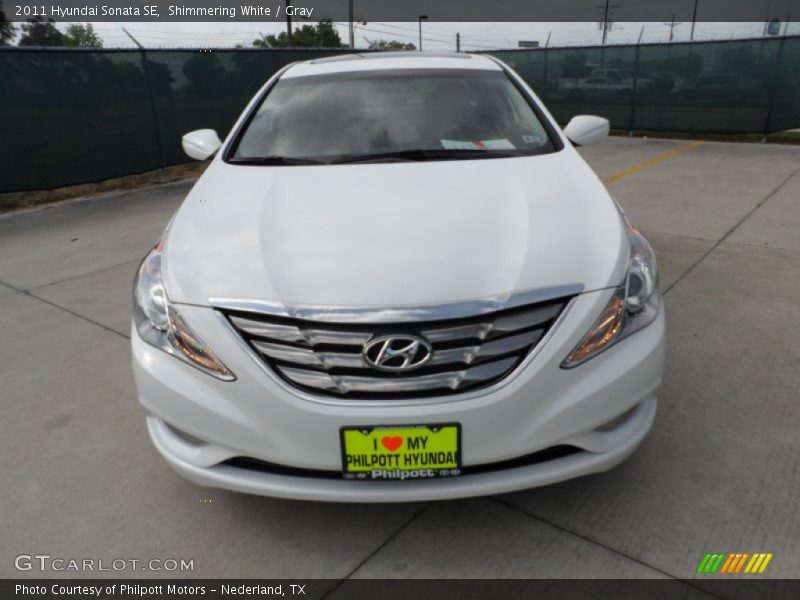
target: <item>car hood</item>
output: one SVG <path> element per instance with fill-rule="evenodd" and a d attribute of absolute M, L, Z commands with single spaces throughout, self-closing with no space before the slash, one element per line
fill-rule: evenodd
<path fill-rule="evenodd" d="M 628 245 L 617 207 L 594 173 L 571 147 L 557 153 L 530 157 L 449 161 L 277 167 L 231 165 L 217 159 L 208 168 L 176 214 L 167 234 L 164 270 L 167 291 L 172 301 L 208 305 L 211 298 L 236 298 L 294 305 L 385 307 L 413 306 L 507 296 L 512 292 L 580 285 L 586 291 L 619 284 L 624 274 Z"/>

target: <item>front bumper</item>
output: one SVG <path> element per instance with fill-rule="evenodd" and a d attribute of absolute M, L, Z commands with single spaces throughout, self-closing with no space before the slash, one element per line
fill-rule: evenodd
<path fill-rule="evenodd" d="M 640 405 L 629 419 L 614 434 L 625 441 L 605 453 L 580 452 L 540 464 L 448 479 L 419 480 L 399 482 L 391 481 L 357 481 L 285 475 L 253 471 L 221 464 L 205 467 L 197 466 L 181 457 L 194 452 L 180 437 L 175 434 L 157 417 L 150 416 L 147 420 L 148 430 L 157 450 L 178 473 L 197 484 L 274 497 L 320 501 L 343 502 L 404 502 L 454 499 L 502 493 L 546 485 L 589 474 L 605 471 L 625 460 L 641 443 L 652 425 L 656 411 L 656 400 L 654 396 Z"/>
<path fill-rule="evenodd" d="M 628 457 L 643 440 L 654 420 L 664 357 L 664 309 L 652 324 L 575 369 L 560 369 L 560 362 L 580 340 L 609 299 L 613 289 L 578 295 L 529 361 L 500 384 L 474 393 L 434 399 L 427 403 L 379 405 L 328 401 L 287 389 L 245 350 L 216 312 L 204 307 L 180 306 L 185 318 L 237 377 L 235 382 L 221 382 L 144 343 L 134 331 L 132 337 L 134 372 L 141 402 L 148 411 L 147 426 L 155 447 L 175 470 L 199 484 L 270 496 L 327 501 L 388 502 L 447 499 L 499 493 L 543 485 L 609 469 Z M 338 430 L 341 426 L 427 423 L 459 422 L 463 429 L 462 465 L 482 465 L 484 471 L 449 479 L 392 481 L 355 481 L 334 478 L 341 468 Z M 563 445 L 577 449 L 571 454 L 533 464 L 501 468 L 505 461 Z M 247 457 L 282 467 L 278 472 L 242 468 L 225 463 L 235 457 Z M 609 427 L 608 423 L 624 414 L 625 418 Z"/>

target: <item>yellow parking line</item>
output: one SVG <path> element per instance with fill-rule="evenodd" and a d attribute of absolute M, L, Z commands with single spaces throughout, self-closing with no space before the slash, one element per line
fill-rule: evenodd
<path fill-rule="evenodd" d="M 637 164 L 623 171 L 611 175 L 603 179 L 604 183 L 608 184 L 616 182 L 628 176 L 653 166 L 664 161 L 678 156 L 693 149 L 705 144 L 705 141 L 697 141 L 675 149 L 665 152 L 643 162 Z"/>

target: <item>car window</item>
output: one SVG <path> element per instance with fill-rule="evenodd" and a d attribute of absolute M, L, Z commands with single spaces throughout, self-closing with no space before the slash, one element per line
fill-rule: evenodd
<path fill-rule="evenodd" d="M 284 157 L 314 159 L 330 163 L 349 156 L 422 150 L 442 153 L 474 151 L 474 157 L 538 154 L 555 150 L 545 127 L 527 100 L 503 71 L 424 69 L 401 69 L 331 74 L 281 79 L 266 96 L 240 135 L 239 140 L 228 156 L 229 160 L 243 162 L 264 157 Z"/>

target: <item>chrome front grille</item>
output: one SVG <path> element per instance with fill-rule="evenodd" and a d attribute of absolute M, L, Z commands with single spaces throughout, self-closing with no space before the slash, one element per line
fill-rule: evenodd
<path fill-rule="evenodd" d="M 429 321 L 386 323 L 335 323 L 277 316 L 239 310 L 219 309 L 245 341 L 271 369 L 287 382 L 304 391 L 342 398 L 365 399 L 409 398 L 439 396 L 475 390 L 497 382 L 514 370 L 540 341 L 564 309 L 569 297 L 483 314 L 475 317 Z M 388 372 L 371 367 L 361 356 L 365 345 L 372 340 L 386 335 L 410 335 L 424 338 L 432 345 L 432 357 L 423 367 L 405 372 Z"/>

